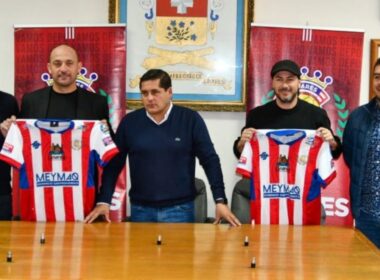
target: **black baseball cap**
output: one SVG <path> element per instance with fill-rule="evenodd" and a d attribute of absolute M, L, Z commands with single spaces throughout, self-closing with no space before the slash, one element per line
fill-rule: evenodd
<path fill-rule="evenodd" d="M 283 60 L 276 62 L 273 66 L 271 72 L 271 77 L 273 78 L 278 72 L 283 71 L 287 71 L 295 75 L 296 75 L 299 79 L 301 75 L 299 66 L 293 61 L 291 60 Z"/>

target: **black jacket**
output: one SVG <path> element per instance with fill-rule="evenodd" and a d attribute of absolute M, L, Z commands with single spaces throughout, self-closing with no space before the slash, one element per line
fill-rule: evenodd
<path fill-rule="evenodd" d="M 108 119 L 108 112 L 109 114 L 108 106 L 106 98 L 100 95 L 89 92 L 81 88 L 78 88 L 78 102 L 77 106 L 76 119 L 85 120 L 95 120 Z M 50 94 L 51 87 L 46 87 L 30 93 L 24 94 L 21 105 L 21 109 L 19 118 L 46 118 L 48 110 Z"/>

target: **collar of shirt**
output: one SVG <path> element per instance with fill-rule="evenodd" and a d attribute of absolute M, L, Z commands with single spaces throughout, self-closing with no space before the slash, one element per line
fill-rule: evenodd
<path fill-rule="evenodd" d="M 164 123 L 168 118 L 173 106 L 172 102 L 170 102 L 170 105 L 166 113 L 165 114 L 163 119 L 159 122 L 156 121 L 148 112 L 147 110 L 146 113 L 146 114 L 148 118 L 152 120 L 155 124 L 160 125 Z"/>

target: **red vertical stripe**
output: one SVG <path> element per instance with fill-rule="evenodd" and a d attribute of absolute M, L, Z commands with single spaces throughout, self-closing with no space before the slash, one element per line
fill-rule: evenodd
<path fill-rule="evenodd" d="M 259 140 L 255 137 L 250 143 L 251 144 L 252 154 L 252 167 L 253 181 L 253 185 L 250 191 L 255 193 L 255 199 L 251 201 L 251 219 L 254 219 L 256 224 L 261 224 L 261 189 L 260 170 L 261 170 L 260 161 Z"/>
<path fill-rule="evenodd" d="M 272 198 L 271 200 L 270 198 L 270 224 L 279 224 L 279 199 Z"/>
<path fill-rule="evenodd" d="M 45 172 L 52 172 L 52 160 L 49 154 L 51 150 L 51 134 L 42 129 L 40 129 L 41 136 L 41 140 L 42 162 L 42 170 Z M 49 221 L 56 221 L 55 215 L 54 204 L 54 196 L 52 187 L 48 186 L 50 187 L 43 187 L 44 189 L 44 197 L 46 216 L 46 220 Z M 56 144 L 58 143 L 53 143 Z"/>
<path fill-rule="evenodd" d="M 300 140 L 295 143 L 289 146 L 288 161 L 289 165 L 288 174 L 288 182 L 289 186 L 290 184 L 294 185 L 296 180 L 296 174 L 297 170 L 296 169 L 299 153 L 300 148 L 301 146 L 302 140 Z M 291 198 L 287 199 L 287 203 L 288 219 L 289 219 L 288 223 L 292 225 L 294 224 L 294 202 Z"/>
<path fill-rule="evenodd" d="M 71 146 L 72 136 L 72 130 L 67 130 L 61 135 L 62 141 L 62 148 L 64 152 L 64 157 L 62 160 L 62 171 L 72 171 L 72 150 Z M 75 221 L 74 212 L 73 192 L 72 190 L 73 186 L 64 186 L 63 189 L 63 193 L 65 212 L 65 217 L 66 221 Z M 78 187 L 80 186 L 75 186 Z"/>
<path fill-rule="evenodd" d="M 32 161 L 31 148 L 32 150 L 31 143 L 31 138 L 28 130 L 26 126 L 26 121 L 17 121 L 17 124 L 22 136 L 23 140 L 23 147 L 24 165 L 29 167 L 25 170 L 29 186 L 28 190 L 21 189 L 20 192 L 20 210 L 19 208 L 21 220 L 29 220 L 36 221 L 36 216 L 34 200 L 34 181 L 33 174 L 34 174 Z"/>
<path fill-rule="evenodd" d="M 287 199 L 287 203 L 288 219 L 288 223 L 289 225 L 293 225 L 294 223 L 294 200 L 290 199 Z"/>
<path fill-rule="evenodd" d="M 289 165 L 287 166 L 291 167 L 295 167 L 293 168 L 289 168 L 288 171 L 288 183 L 291 184 L 295 184 L 296 174 L 296 168 L 298 159 L 299 151 L 301 146 L 302 140 L 300 140 L 295 143 L 289 146 L 288 161 Z"/>
<path fill-rule="evenodd" d="M 279 170 L 277 164 L 278 164 L 279 156 L 279 145 L 276 144 L 272 139 L 268 137 L 269 145 L 269 149 L 270 169 L 270 182 L 273 183 L 279 183 Z M 270 224 L 278 224 L 279 222 L 279 199 L 270 199 Z"/>
<path fill-rule="evenodd" d="M 317 159 L 320 149 L 323 143 L 323 141 L 320 137 L 316 136 L 313 144 L 310 149 L 308 157 L 308 162 L 305 175 L 304 187 L 303 210 L 304 208 L 303 219 L 303 224 L 320 224 L 321 212 L 321 203 L 320 198 L 310 202 L 307 202 L 307 196 L 310 190 L 312 179 L 313 174 L 316 169 Z"/>

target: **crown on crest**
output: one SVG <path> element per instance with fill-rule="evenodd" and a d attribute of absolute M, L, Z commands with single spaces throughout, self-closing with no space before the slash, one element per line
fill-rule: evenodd
<path fill-rule="evenodd" d="M 90 74 L 88 78 L 86 76 L 87 72 L 87 68 L 83 67 L 80 69 L 80 73 L 77 75 L 76 82 L 77 86 L 92 92 L 96 91 L 92 88 L 92 84 L 97 80 L 98 80 L 98 74 L 94 72 Z M 53 80 L 50 75 L 51 74 L 44 72 L 41 76 L 41 80 L 45 82 L 48 86 L 52 86 L 54 81 Z"/>
<path fill-rule="evenodd" d="M 322 71 L 318 70 L 313 72 L 313 77 L 307 75 L 309 72 L 309 68 L 304 65 L 301 69 L 301 78 L 300 93 L 303 94 L 308 95 L 314 98 L 319 104 L 321 106 L 327 103 L 330 99 L 330 97 L 326 90 L 327 87 L 333 83 L 333 78 L 330 76 L 326 76 L 322 81 L 321 79 L 322 75 Z"/>

